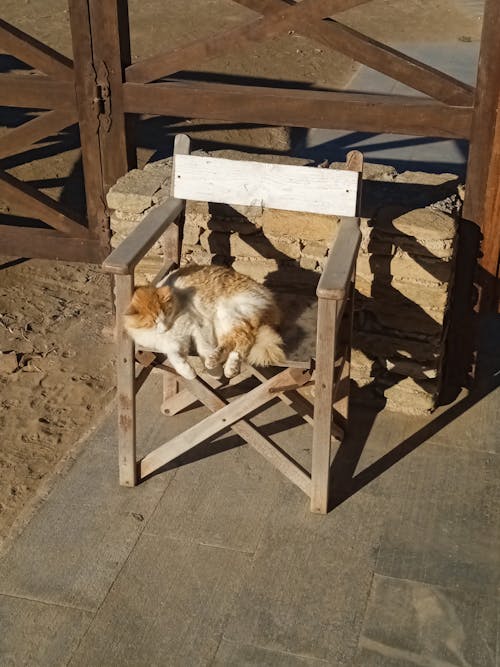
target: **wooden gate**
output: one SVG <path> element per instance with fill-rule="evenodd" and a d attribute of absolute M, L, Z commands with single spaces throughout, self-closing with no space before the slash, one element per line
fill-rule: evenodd
<path fill-rule="evenodd" d="M 38 107 L 50 100 L 50 111 L 1 140 L 0 148 L 13 150 L 17 141 L 31 142 L 79 117 L 86 188 L 88 228 L 58 206 L 4 174 L 0 194 L 24 205 L 36 200 L 38 216 L 59 231 L 51 233 L 62 255 L 70 259 L 96 258 L 107 243 L 108 224 L 103 196 L 111 184 L 134 163 L 134 149 L 126 122 L 135 114 L 153 114 L 283 126 L 312 127 L 464 139 L 471 141 L 465 209 L 465 216 L 480 226 L 484 235 L 482 264 L 489 274 L 496 277 L 500 242 L 499 224 L 500 124 L 498 107 L 500 86 L 500 50 L 497 39 L 500 29 L 500 2 L 487 0 L 477 89 L 372 39 L 328 17 L 371 0 L 303 0 L 292 5 L 286 0 L 234 0 L 255 12 L 255 17 L 227 30 L 131 64 L 126 0 L 70 0 L 74 64 L 3 23 L 2 34 L 8 37 L 11 51 L 48 74 L 44 77 L 0 77 L 0 91 L 14 105 Z M 350 57 L 426 95 L 422 97 L 380 95 L 201 82 L 179 78 L 179 73 L 216 57 L 292 31 Z M 10 231 L 14 247 L 30 256 L 47 256 L 49 240 L 40 236 L 35 239 L 16 229 Z"/>
<path fill-rule="evenodd" d="M 109 248 L 109 221 L 105 201 L 105 194 L 110 185 L 134 164 L 134 157 L 126 151 L 111 156 L 110 146 L 101 136 L 112 137 L 118 145 L 126 139 L 125 127 L 120 127 L 118 118 L 112 120 L 106 64 L 95 56 L 90 8 L 86 0 L 70 1 L 70 12 L 74 59 L 73 61 L 4 21 L 0 20 L 0 51 L 11 55 L 31 66 L 40 74 L 26 75 L 0 74 L 0 105 L 45 111 L 22 125 L 11 130 L 0 138 L 0 160 L 24 151 L 38 141 L 74 124 L 79 123 L 86 201 L 86 213 L 71 210 L 35 188 L 0 169 L 0 197 L 12 211 L 25 217 L 39 219 L 45 226 L 35 227 L 4 224 L 0 225 L 0 253 L 8 255 L 101 263 Z M 108 158 L 103 166 L 103 156 Z"/>

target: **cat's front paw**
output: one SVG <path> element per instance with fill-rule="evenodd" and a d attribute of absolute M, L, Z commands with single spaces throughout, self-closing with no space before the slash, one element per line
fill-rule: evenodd
<path fill-rule="evenodd" d="M 208 370 L 216 369 L 220 364 L 221 353 L 220 349 L 216 349 L 211 353 L 207 355 L 204 361 L 205 368 Z"/>
<path fill-rule="evenodd" d="M 177 372 L 184 378 L 188 380 L 192 380 L 196 378 L 196 374 L 195 370 L 189 365 L 187 364 L 184 366 L 176 368 Z"/>
<path fill-rule="evenodd" d="M 236 376 L 240 373 L 240 360 L 238 355 L 232 352 L 229 356 L 224 366 L 224 375 L 228 378 L 232 378 Z"/>

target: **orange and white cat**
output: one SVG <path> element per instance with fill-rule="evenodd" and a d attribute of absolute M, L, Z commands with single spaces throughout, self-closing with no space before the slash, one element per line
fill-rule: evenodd
<path fill-rule="evenodd" d="M 270 291 L 250 278 L 225 267 L 191 265 L 172 272 L 159 286 L 137 287 L 124 319 L 125 328 L 137 345 L 166 355 L 174 369 L 184 378 L 193 379 L 196 375 L 187 358 L 193 343 L 206 368 L 215 370 L 223 362 L 225 376 L 231 378 L 240 372 L 241 362 L 247 360 L 251 365 L 264 366 L 279 364 L 284 361 L 283 341 L 276 329 L 280 319 L 279 310 Z"/>

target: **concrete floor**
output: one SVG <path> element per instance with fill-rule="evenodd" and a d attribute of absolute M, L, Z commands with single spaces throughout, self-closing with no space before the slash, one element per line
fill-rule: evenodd
<path fill-rule="evenodd" d="M 132 490 L 118 487 L 115 415 L 109 416 L 91 436 L 70 471 L 61 477 L 50 495 L 0 561 L 0 665 L 174 665 L 319 665 L 373 667 L 431 666 L 436 667 L 493 667 L 498 664 L 497 627 L 499 604 L 500 552 L 499 515 L 500 441 L 498 437 L 499 319 L 491 318 L 485 330 L 476 392 L 424 419 L 353 406 L 350 433 L 333 462 L 333 510 L 326 516 L 310 515 L 306 498 L 238 438 L 226 433 L 210 444 L 201 445 L 164 472 Z M 170 419 L 159 415 L 157 376 L 140 393 L 140 455 L 200 418 L 202 407 Z M 305 464 L 310 456 L 310 428 L 280 406 L 255 417 L 256 424 Z"/>

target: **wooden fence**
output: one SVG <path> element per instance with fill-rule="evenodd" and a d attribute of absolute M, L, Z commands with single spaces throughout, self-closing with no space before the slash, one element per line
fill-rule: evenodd
<path fill-rule="evenodd" d="M 107 251 L 109 230 L 104 194 L 117 179 L 135 164 L 135 148 L 128 126 L 134 114 L 155 114 L 282 126 L 329 128 L 463 139 L 470 141 L 470 148 L 464 216 L 478 225 L 483 235 L 482 266 L 488 276 L 497 277 L 500 242 L 500 41 L 500 2 L 487 0 L 476 89 L 327 17 L 370 0 L 306 0 L 292 5 L 285 0 L 235 0 L 255 12 L 255 16 L 235 27 L 131 64 L 127 0 L 69 0 L 73 46 L 73 62 L 5 22 L 0 22 L 0 50 L 10 53 L 44 73 L 39 76 L 0 75 L 0 104 L 48 111 L 0 138 L 0 158 L 25 149 L 33 143 L 77 121 L 80 130 L 87 210 L 84 219 L 5 172 L 0 172 L 0 196 L 17 209 L 48 224 L 52 229 L 33 230 L 9 225 L 0 225 L 3 253 L 36 257 L 58 257 L 71 260 L 99 261 Z M 350 57 L 426 95 L 415 97 L 234 85 L 168 78 L 200 63 L 292 31 Z"/>

